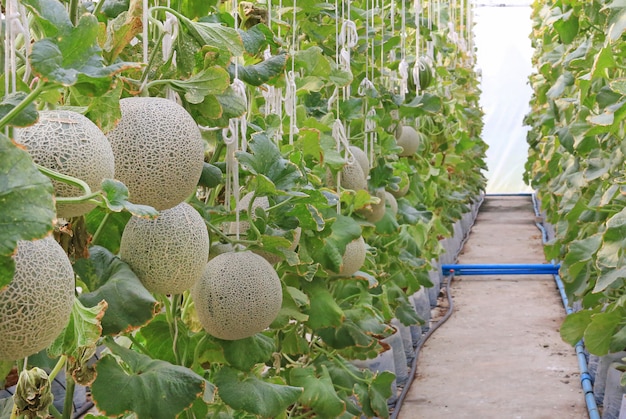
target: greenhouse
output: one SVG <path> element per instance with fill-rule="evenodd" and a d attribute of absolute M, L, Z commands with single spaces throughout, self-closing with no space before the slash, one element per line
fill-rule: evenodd
<path fill-rule="evenodd" d="M 0 205 L 0 419 L 383 418 L 626 418 L 626 144 L 626 61 L 626 0 L 1 0 Z"/>

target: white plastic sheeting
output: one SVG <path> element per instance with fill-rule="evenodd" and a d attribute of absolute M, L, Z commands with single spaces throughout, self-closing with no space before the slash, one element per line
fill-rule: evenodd
<path fill-rule="evenodd" d="M 528 79 L 532 71 L 531 59 L 533 51 L 529 37 L 532 29 L 530 2 L 517 0 L 483 1 L 478 0 L 475 6 L 475 42 L 477 50 L 477 69 L 482 73 L 480 105 L 485 113 L 484 122 L 483 139 L 489 146 L 486 160 L 488 167 L 486 174 L 488 180 L 486 193 L 507 193 L 528 192 L 532 189 L 523 182 L 524 167 L 528 154 L 526 135 L 529 128 L 523 124 L 524 117 L 529 111 L 529 103 L 532 92 Z"/>

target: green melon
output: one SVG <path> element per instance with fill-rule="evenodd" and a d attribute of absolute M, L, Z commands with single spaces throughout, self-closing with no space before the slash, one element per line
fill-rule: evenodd
<path fill-rule="evenodd" d="M 365 178 L 367 178 L 369 174 L 371 166 L 370 165 L 369 159 L 366 153 L 361 148 L 351 145 L 349 148 L 351 152 L 361 168 Z"/>
<path fill-rule="evenodd" d="M 397 145 L 403 148 L 403 151 L 398 155 L 407 157 L 412 156 L 416 153 L 420 146 L 421 142 L 421 138 L 419 134 L 413 127 L 405 125 L 397 131 L 396 139 L 397 141 Z"/>
<path fill-rule="evenodd" d="M 144 285 L 150 292 L 165 294 L 179 294 L 189 289 L 198 281 L 201 276 L 208 258 L 210 242 L 207 229 L 203 217 L 192 207 L 186 203 L 182 203 L 172 208 L 161 212 L 157 219 L 146 219 L 134 216 L 129 220 L 123 232 L 120 245 L 120 258 L 128 264 Z"/>
<path fill-rule="evenodd" d="M 130 201 L 137 204 L 149 205 L 159 210 L 169 209 L 184 201 L 195 192 L 204 167 L 204 142 L 197 124 L 188 112 L 175 102 L 163 98 L 141 97 L 133 97 L 120 100 L 122 117 L 117 126 L 106 135 L 111 143 L 116 163 L 116 178 L 124 183 L 128 188 Z"/>
<path fill-rule="evenodd" d="M 224 340 L 236 340 L 249 337 L 266 329 L 278 315 L 282 305 L 282 290 L 280 278 L 270 263 L 260 256 L 250 251 L 223 253 L 209 261 L 200 280 L 193 289 L 192 295 L 199 320 L 205 330 L 211 335 Z"/>
<path fill-rule="evenodd" d="M 70 262 L 62 247 L 50 236 L 43 239 L 32 241 L 19 241 L 15 258 L 16 270 L 12 282 L 0 292 L 0 361 L 13 361 L 36 353 L 49 346 L 68 324 L 74 301 L 75 286 L 74 273 Z"/>
<path fill-rule="evenodd" d="M 379 203 L 375 204 L 372 204 L 368 207 L 359 210 L 358 213 L 364 217 L 368 222 L 375 223 L 379 221 L 384 217 L 386 206 L 385 204 L 386 200 L 386 192 L 381 188 L 376 190 L 374 196 L 379 199 Z"/>
<path fill-rule="evenodd" d="M 393 215 L 396 216 L 398 212 L 398 203 L 396 199 L 392 194 L 387 191 L 385 191 L 385 205 L 389 207 Z"/>
<path fill-rule="evenodd" d="M 99 190 L 103 180 L 107 178 L 114 178 L 115 165 L 113 152 L 110 144 L 106 137 L 94 123 L 84 116 L 75 112 L 66 110 L 40 111 L 38 122 L 28 128 L 15 128 L 15 140 L 26 147 L 35 162 L 43 166 L 56 171 L 85 181 L 93 191 Z M 87 202 L 74 204 L 57 204 L 57 217 L 68 218 L 80 216 L 95 208 L 95 204 Z M 52 180 L 57 197 L 77 197 L 84 194 L 81 188 L 58 181 Z"/>
<path fill-rule="evenodd" d="M 361 236 L 347 244 L 345 251 L 342 257 L 342 264 L 338 274 L 342 276 L 350 276 L 360 270 L 364 263 L 366 258 L 366 245 L 362 236 Z"/>

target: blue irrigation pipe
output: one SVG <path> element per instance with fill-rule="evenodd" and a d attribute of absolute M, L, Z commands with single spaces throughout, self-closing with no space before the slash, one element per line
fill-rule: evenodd
<path fill-rule="evenodd" d="M 580 379 L 581 385 L 584 395 L 588 413 L 590 419 L 600 419 L 600 415 L 596 401 L 593 392 L 593 381 L 589 373 L 587 359 L 584 350 L 584 343 L 581 339 L 575 346 L 580 372 Z M 571 314 L 573 310 L 570 306 L 565 290 L 564 285 L 560 277 L 557 272 L 554 278 L 567 314 Z M 542 233 L 543 242 L 546 243 L 549 239 L 545 228 L 542 222 L 536 222 L 537 226 Z M 532 194 L 533 206 L 536 216 L 541 217 L 537 199 L 535 194 Z"/>
<path fill-rule="evenodd" d="M 444 275 L 448 275 L 453 272 L 457 275 L 522 275 L 526 274 L 535 275 L 544 274 L 555 275 L 559 273 L 560 264 L 444 264 L 441 269 Z"/>

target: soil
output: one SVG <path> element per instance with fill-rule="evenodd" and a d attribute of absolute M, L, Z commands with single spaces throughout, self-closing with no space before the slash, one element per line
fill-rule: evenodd
<path fill-rule="evenodd" d="M 574 349 L 560 339 L 559 328 L 566 314 L 553 278 L 549 275 L 488 275 L 483 276 L 458 276 L 453 279 L 450 289 L 454 304 L 454 313 L 426 342 L 419 354 L 416 375 L 398 415 L 400 419 L 501 418 L 588 418 L 580 382 L 580 373 Z M 526 195 L 487 195 L 469 237 L 458 259 L 458 263 L 470 264 L 531 263 L 546 263 L 542 245 L 541 234 L 536 225 L 531 196 Z M 433 315 L 442 309 L 434 308 Z"/>

